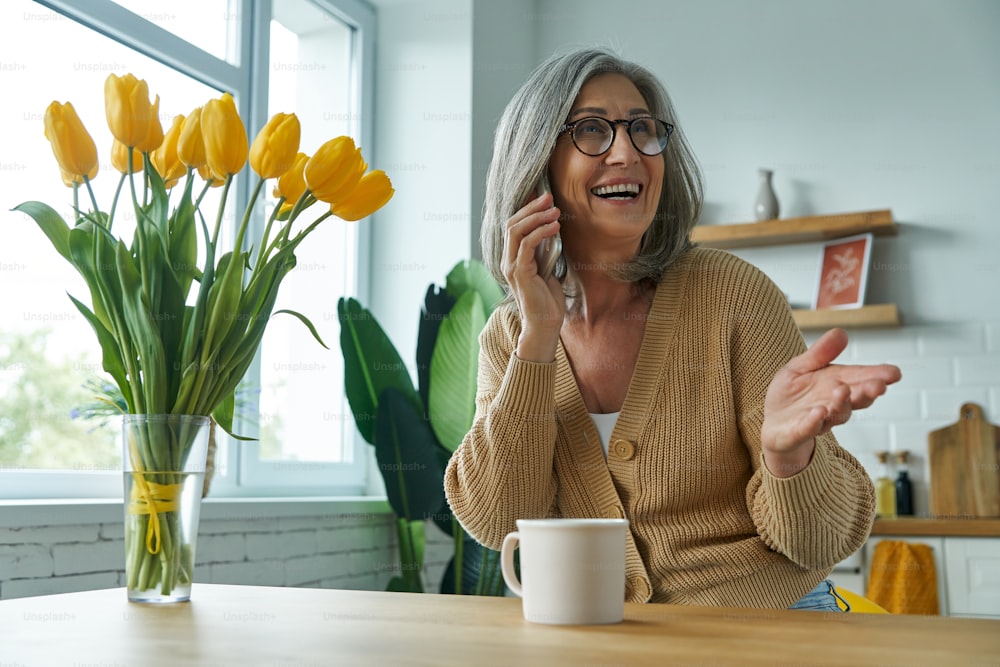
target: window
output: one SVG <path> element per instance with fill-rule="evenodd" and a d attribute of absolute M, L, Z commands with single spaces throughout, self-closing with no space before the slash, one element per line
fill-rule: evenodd
<path fill-rule="evenodd" d="M 72 102 L 103 154 L 112 145 L 103 109 L 103 83 L 108 74 L 132 72 L 149 83 L 152 95 L 160 94 L 163 124 L 227 90 L 233 94 L 251 136 L 277 111 L 295 112 L 303 123 L 302 151 L 312 154 L 323 141 L 343 133 L 353 136 L 371 157 L 369 110 L 373 12 L 357 0 L 181 0 L 154 6 L 140 0 L 93 0 L 89 2 L 9 0 L 0 4 L 0 71 L 11 94 L 0 112 L 0 143 L 5 149 L 0 165 L 0 220 L 5 236 L 0 255 L 0 449 L 0 497 L 120 496 L 119 419 L 84 419 L 103 375 L 96 338 L 65 294 L 86 296 L 85 284 L 54 251 L 31 220 L 8 209 L 31 198 L 70 212 L 70 189 L 63 187 L 41 124 L 45 108 L 53 99 Z M 336 302 L 340 295 L 364 295 L 367 245 L 366 226 L 330 219 L 299 256 L 299 266 L 286 279 L 276 308 L 296 309 L 311 318 L 330 349 L 322 349 L 296 319 L 277 315 L 269 325 L 260 356 L 240 393 L 237 432 L 260 438 L 259 442 L 235 444 L 220 433 L 213 495 L 314 494 L 360 494 L 364 486 L 367 445 L 360 441 L 344 397 Z M 117 179 L 109 159 L 103 155 L 94 188 L 99 203 L 110 202 Z M 240 181 L 226 210 L 243 210 L 249 187 Z M 66 57 L 52 58 L 54 45 L 73 45 Z M 255 222 L 260 226 L 274 201 L 268 199 Z"/>

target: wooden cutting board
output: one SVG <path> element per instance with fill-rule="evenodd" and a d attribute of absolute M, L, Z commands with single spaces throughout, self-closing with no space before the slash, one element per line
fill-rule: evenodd
<path fill-rule="evenodd" d="M 986 421 L 981 406 L 970 402 L 961 406 L 958 422 L 929 433 L 928 440 L 930 475 L 930 509 L 932 515 L 964 518 L 985 517 L 1000 517 L 1000 428 Z"/>

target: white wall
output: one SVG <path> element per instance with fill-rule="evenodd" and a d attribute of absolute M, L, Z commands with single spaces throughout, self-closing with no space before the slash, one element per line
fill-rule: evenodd
<path fill-rule="evenodd" d="M 390 2 L 377 3 L 375 150 L 372 166 L 387 171 L 397 192 L 372 222 L 371 296 L 369 306 L 389 334 L 416 381 L 414 369 L 418 318 L 428 284 L 441 284 L 454 263 L 469 257 L 470 237 L 471 133 L 471 0 L 429 0 L 418 2 Z"/>
<path fill-rule="evenodd" d="M 1000 4 L 992 0 L 846 0 L 842 2 L 787 0 L 636 0 L 618 9 L 601 0 L 520 0 L 508 3 L 467 0 L 404 3 L 380 2 L 379 146 L 386 146 L 386 124 L 423 135 L 427 124 L 398 109 L 427 108 L 429 91 L 440 91 L 471 114 L 471 161 L 461 141 L 438 147 L 433 168 L 418 143 L 398 153 L 429 167 L 398 182 L 423 189 L 405 195 L 407 214 L 377 233 L 401 236 L 375 244 L 376 262 L 399 262 L 438 245 L 444 257 L 421 274 L 382 273 L 372 300 L 394 339 L 415 338 L 414 305 L 427 282 L 478 242 L 483 173 L 491 151 L 493 126 L 511 92 L 523 81 L 531 67 L 558 49 L 602 44 L 650 67 L 667 85 L 689 139 L 702 164 L 707 185 L 704 224 L 751 221 L 759 167 L 773 168 L 782 217 L 890 208 L 902 227 L 899 237 L 875 240 L 868 302 L 895 302 L 905 319 L 903 328 L 853 332 L 845 359 L 864 363 L 888 361 L 901 365 L 905 379 L 873 408 L 836 430 L 843 444 L 874 472 L 876 449 L 908 449 L 916 453 L 917 512 L 927 512 L 926 434 L 955 421 L 962 401 L 980 402 L 993 422 L 1000 422 L 1000 178 Z M 810 302 L 817 274 L 818 246 L 802 245 L 737 252 L 763 268 L 795 302 Z M 468 229 L 447 228 L 461 239 L 438 239 L 440 226 L 419 220 L 437 198 L 428 183 L 469 183 L 459 165 L 472 172 Z M 402 89 L 397 76 L 385 81 L 383 52 L 394 61 L 421 67 Z M 454 14 L 470 11 L 468 32 L 443 19 L 428 26 L 419 20 L 448 6 Z M 426 57 L 448 47 L 456 60 Z M 471 100 L 462 97 L 472 60 Z M 455 205 L 469 193 L 451 192 Z M 409 341 L 400 352 L 412 357 Z"/>
<path fill-rule="evenodd" d="M 473 69 L 472 92 L 472 128 L 471 239 L 470 256 L 481 259 L 480 234 L 482 209 L 484 200 L 486 172 L 492 156 L 492 147 L 495 127 L 506 104 L 537 64 L 535 51 L 536 31 L 535 26 L 536 0 L 507 0 L 500 2 L 476 0 L 474 5 L 472 53 Z"/>

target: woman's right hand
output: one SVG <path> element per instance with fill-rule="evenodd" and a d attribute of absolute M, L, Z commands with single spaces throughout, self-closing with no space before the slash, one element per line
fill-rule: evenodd
<path fill-rule="evenodd" d="M 560 226 L 558 219 L 561 213 L 555 206 L 551 193 L 545 193 L 528 202 L 507 221 L 502 270 L 520 311 L 522 328 L 516 351 L 519 358 L 526 361 L 549 362 L 554 359 L 560 331 L 566 309 L 562 286 L 553 275 L 544 280 L 538 273 L 539 268 L 535 259 L 535 250 L 543 240 L 558 233 Z"/>

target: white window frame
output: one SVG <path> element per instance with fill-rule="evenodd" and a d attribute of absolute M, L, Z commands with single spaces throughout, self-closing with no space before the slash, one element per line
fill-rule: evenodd
<path fill-rule="evenodd" d="M 273 0 L 230 0 L 238 23 L 238 65 L 226 62 L 109 0 L 34 0 L 39 4 L 210 86 L 235 93 L 240 114 L 250 132 L 266 124 L 268 108 L 267 71 L 269 59 L 269 32 Z M 343 431 L 352 441 L 353 463 L 260 461 L 255 444 L 235 441 L 218 429 L 219 452 L 216 476 L 211 487 L 213 497 L 337 496 L 361 496 L 372 492 L 371 451 L 351 422 Z M 362 0 L 308 0 L 324 11 L 338 18 L 354 30 L 352 61 L 352 118 L 360 119 L 351 132 L 363 146 L 373 146 L 374 59 L 375 11 Z M 0 498 L 16 499 L 57 498 L 113 498 L 122 496 L 122 480 L 120 471 L 38 470 L 0 470 Z M 369 225 L 359 225 L 356 234 L 357 271 L 355 296 L 364 302 L 369 294 L 370 254 Z M 245 206 L 250 190 L 245 170 L 235 182 L 238 205 Z M 251 432 L 251 425 L 235 423 L 236 433 Z M 259 373 L 259 357 L 247 375 L 251 379 Z"/>

